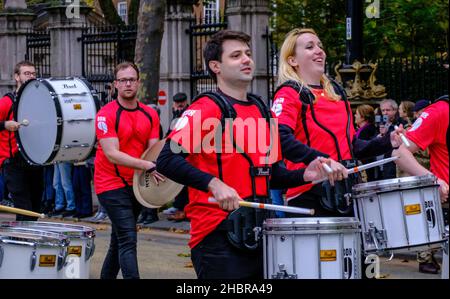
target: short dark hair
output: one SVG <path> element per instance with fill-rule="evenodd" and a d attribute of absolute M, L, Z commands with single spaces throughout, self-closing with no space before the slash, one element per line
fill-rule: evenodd
<path fill-rule="evenodd" d="M 245 43 L 250 46 L 251 37 L 247 34 L 243 32 L 228 30 L 221 30 L 212 36 L 207 42 L 204 49 L 203 54 L 205 62 L 209 75 L 217 82 L 217 77 L 215 73 L 210 69 L 209 64 L 210 61 L 215 60 L 221 62 L 221 57 L 223 53 L 223 43 L 227 40 L 237 40 Z"/>
<path fill-rule="evenodd" d="M 30 67 L 35 67 L 34 63 L 33 63 L 29 61 L 26 60 L 22 61 L 16 64 L 14 70 L 14 74 L 20 75 L 20 71 L 21 67 L 27 66 Z"/>
<path fill-rule="evenodd" d="M 130 67 L 134 69 L 135 70 L 137 74 L 137 78 L 139 79 L 139 75 L 140 75 L 138 67 L 133 62 L 125 61 L 117 65 L 114 71 L 114 76 L 116 80 L 117 78 L 117 73 L 122 70 L 126 69 Z"/>

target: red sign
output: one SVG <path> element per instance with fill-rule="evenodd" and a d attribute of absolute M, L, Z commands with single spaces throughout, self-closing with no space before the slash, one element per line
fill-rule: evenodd
<path fill-rule="evenodd" d="M 161 105 L 165 105 L 165 104 L 167 101 L 167 96 L 165 91 L 164 90 L 160 90 L 158 94 L 158 104 Z"/>

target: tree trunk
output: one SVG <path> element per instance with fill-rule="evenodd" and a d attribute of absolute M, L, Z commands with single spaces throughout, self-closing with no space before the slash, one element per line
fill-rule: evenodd
<path fill-rule="evenodd" d="M 138 19 L 138 25 L 137 38 L 135 50 L 135 62 L 140 69 L 141 87 L 138 94 L 139 99 L 146 104 L 152 103 L 156 103 L 159 89 L 160 67 L 160 60 L 161 44 L 164 30 L 164 26 L 166 2 L 158 0 L 141 0 Z"/>
<path fill-rule="evenodd" d="M 130 2 L 128 12 L 129 10 L 128 17 L 128 21 L 129 25 L 133 25 L 137 24 L 139 9 L 140 4 L 140 0 L 131 0 Z"/>
<path fill-rule="evenodd" d="M 118 13 L 112 1 L 113 0 L 99 0 L 98 3 L 99 3 L 104 16 L 107 22 L 112 25 L 125 25 L 125 24 L 118 14 Z"/>

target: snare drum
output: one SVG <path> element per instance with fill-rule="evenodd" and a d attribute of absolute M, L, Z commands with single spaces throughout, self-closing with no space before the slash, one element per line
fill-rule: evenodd
<path fill-rule="evenodd" d="M 264 240 L 263 244 L 264 258 L 264 274 L 266 279 L 357 279 L 361 277 L 360 252 L 361 247 L 359 222 L 356 218 L 346 217 L 337 217 L 335 218 L 289 218 L 267 219 L 265 223 L 263 232 Z"/>
<path fill-rule="evenodd" d="M 435 176 L 416 176 L 377 181 L 355 185 L 353 189 L 355 215 L 360 219 L 362 228 L 363 245 L 366 252 L 407 249 L 422 250 L 429 248 L 439 248 L 444 240 L 443 233 L 444 227 L 442 210 Z"/>
<path fill-rule="evenodd" d="M 445 228 L 446 241 L 444 245 L 443 251 L 442 264 L 442 271 L 441 273 L 442 279 L 449 279 L 449 227 L 448 224 Z"/>
<path fill-rule="evenodd" d="M 0 227 L 15 227 L 31 229 L 57 233 L 63 234 L 69 239 L 70 243 L 67 250 L 67 262 L 63 270 L 59 272 L 59 278 L 75 278 L 88 279 L 90 270 L 90 259 L 93 255 L 95 250 L 94 237 L 95 239 L 95 229 L 85 226 L 52 222 L 26 221 L 16 222 L 1 222 Z"/>
<path fill-rule="evenodd" d="M 69 239 L 64 235 L 57 233 L 21 228 L 5 227 L 0 227 L 0 279 L 54 279 L 59 278 L 66 260 Z"/>
<path fill-rule="evenodd" d="M 75 161 L 82 161 L 87 159 L 93 150 L 95 142 L 95 116 L 99 107 L 97 94 L 86 80 L 79 78 L 69 78 L 67 79 L 33 79 L 26 82 L 18 92 L 15 114 L 19 123 L 28 120 L 29 124 L 25 126 L 21 126 L 16 135 L 20 152 L 30 164 L 47 165 L 54 162 Z"/>

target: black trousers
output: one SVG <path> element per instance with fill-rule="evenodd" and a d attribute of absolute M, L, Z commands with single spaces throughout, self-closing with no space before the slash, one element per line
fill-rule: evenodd
<path fill-rule="evenodd" d="M 217 229 L 208 235 L 197 245 L 191 251 L 191 257 L 198 279 L 263 279 L 263 254 L 262 247 L 254 251 L 244 251 L 233 246 L 227 239 L 227 231 Z"/>
<path fill-rule="evenodd" d="M 43 192 L 43 166 L 31 166 L 24 160 L 20 154 L 18 154 L 13 158 L 7 159 L 3 164 L 6 185 L 10 193 L 11 193 L 15 208 L 30 210 L 36 212 L 40 212 L 40 205 Z M 17 214 L 15 219 L 18 221 L 34 221 L 38 218 L 29 216 L 25 216 Z"/>

